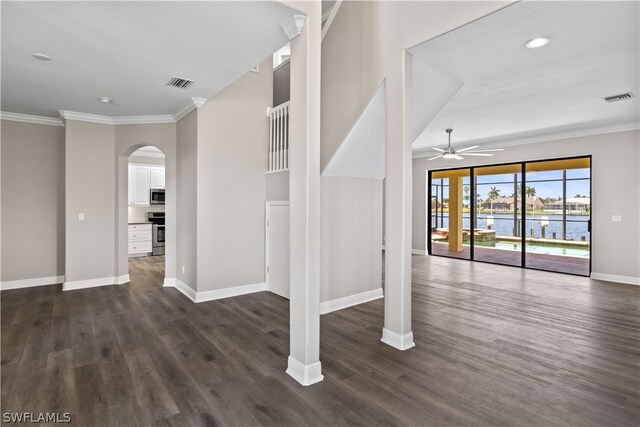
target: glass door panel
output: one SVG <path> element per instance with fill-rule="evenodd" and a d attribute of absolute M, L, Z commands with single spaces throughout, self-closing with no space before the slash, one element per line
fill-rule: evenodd
<path fill-rule="evenodd" d="M 452 170 L 433 172 L 430 181 L 431 185 L 430 192 L 431 199 L 429 224 L 430 228 L 429 239 L 430 254 L 466 259 L 470 259 L 471 205 L 471 188 L 470 169 L 456 169 Z"/>
<path fill-rule="evenodd" d="M 476 195 L 475 213 L 476 223 L 474 234 L 474 260 L 516 266 L 522 266 L 522 245 L 521 238 L 522 216 L 521 202 L 522 168 L 521 164 L 480 167 L 474 168 Z"/>
<path fill-rule="evenodd" d="M 590 158 L 580 158 L 526 163 L 525 192 L 527 196 L 525 255 L 525 267 L 588 276 L 590 272 L 590 216 L 591 210 L 590 185 Z"/>

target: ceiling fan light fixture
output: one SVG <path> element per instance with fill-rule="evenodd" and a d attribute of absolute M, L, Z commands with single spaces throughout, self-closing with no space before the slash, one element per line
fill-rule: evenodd
<path fill-rule="evenodd" d="M 443 158 L 448 159 L 456 159 L 454 158 L 459 157 L 454 153 L 449 153 L 447 152 L 442 155 Z"/>
<path fill-rule="evenodd" d="M 530 48 L 528 49 L 533 49 L 542 47 L 548 44 L 551 40 L 549 37 L 537 37 L 535 38 L 530 40 L 525 43 L 525 47 Z"/>

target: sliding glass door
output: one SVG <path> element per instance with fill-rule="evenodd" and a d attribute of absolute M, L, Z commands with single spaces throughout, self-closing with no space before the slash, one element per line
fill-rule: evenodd
<path fill-rule="evenodd" d="M 428 249 L 429 254 L 514 266 L 588 276 L 590 272 L 591 210 L 591 157 L 527 162 L 435 171 L 429 171 L 428 229 L 430 234 Z"/>
<path fill-rule="evenodd" d="M 522 185 L 522 164 L 517 164 L 481 167 L 474 168 L 478 201 L 476 205 L 475 216 L 477 220 L 477 226 L 474 235 L 474 260 L 517 266 L 522 265 L 521 248 L 522 239 L 521 232 L 522 220 L 521 199 L 519 192 Z"/>
<path fill-rule="evenodd" d="M 430 210 L 430 239 L 429 243 L 430 251 L 436 255 L 467 259 L 471 257 L 470 249 L 471 205 L 471 182 L 469 169 L 457 169 L 453 170 L 435 172 L 431 173 L 430 194 L 431 205 Z"/>
<path fill-rule="evenodd" d="M 591 211 L 590 182 L 590 158 L 584 158 L 526 163 L 526 186 L 525 191 L 527 195 L 526 216 L 527 228 L 525 267 L 583 275 L 589 275 L 590 253 L 590 219 Z"/>

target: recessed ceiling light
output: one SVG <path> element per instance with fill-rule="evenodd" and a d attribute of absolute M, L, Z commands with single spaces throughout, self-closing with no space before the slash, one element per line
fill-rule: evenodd
<path fill-rule="evenodd" d="M 532 39 L 525 43 L 526 47 L 531 49 L 538 48 L 542 47 L 548 44 L 551 40 L 550 38 L 546 37 L 538 37 L 533 39 Z"/>
<path fill-rule="evenodd" d="M 106 97 L 102 97 L 98 98 L 101 103 L 108 104 L 112 102 L 112 100 L 110 98 Z"/>
<path fill-rule="evenodd" d="M 50 61 L 52 58 L 49 56 L 45 54 L 41 53 L 34 53 L 32 56 L 36 59 L 44 61 Z"/>

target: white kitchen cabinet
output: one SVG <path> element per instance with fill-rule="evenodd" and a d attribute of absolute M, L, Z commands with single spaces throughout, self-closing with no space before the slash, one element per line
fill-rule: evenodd
<path fill-rule="evenodd" d="M 156 189 L 165 189 L 165 168 L 161 166 L 154 166 L 150 168 L 151 178 L 151 188 Z"/>
<path fill-rule="evenodd" d="M 128 252 L 130 256 L 141 255 L 147 255 L 152 252 L 152 223 L 141 223 L 139 224 L 129 224 L 128 229 Z"/>
<path fill-rule="evenodd" d="M 165 189 L 165 167 L 156 165 L 133 164 L 129 164 L 129 194 L 128 201 L 129 206 L 150 206 L 150 189 Z"/>
<path fill-rule="evenodd" d="M 134 173 L 134 205 L 149 205 L 150 201 L 150 168 L 145 166 L 135 166 Z"/>
<path fill-rule="evenodd" d="M 128 169 L 128 205 L 135 205 L 135 195 L 134 191 L 135 185 L 134 187 L 135 179 L 135 169 L 131 164 Z"/>

